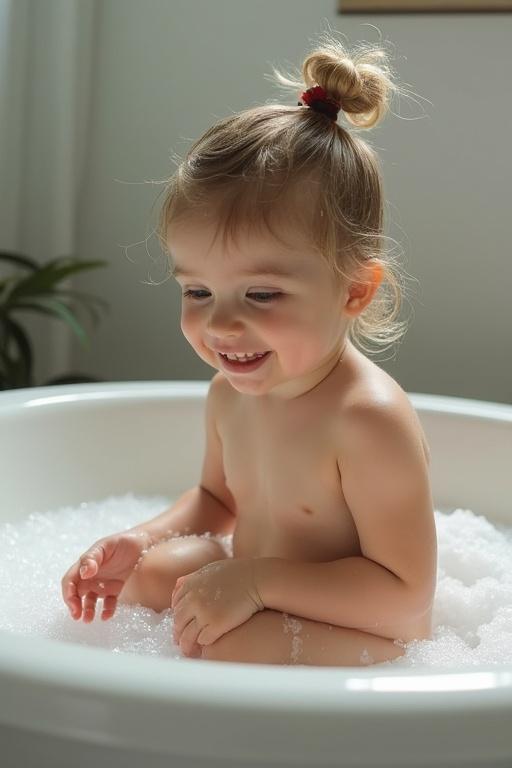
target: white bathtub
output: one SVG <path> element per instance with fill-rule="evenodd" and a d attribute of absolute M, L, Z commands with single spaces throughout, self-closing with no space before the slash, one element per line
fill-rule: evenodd
<path fill-rule="evenodd" d="M 479 668 L 467 673 L 425 671 L 411 674 L 411 669 L 282 667 L 168 659 L 115 654 L 105 650 L 0 632 L 0 765 L 7 766 L 127 766 L 187 768 L 239 766 L 437 766 L 512 766 L 512 666 Z M 12 521 L 32 513 L 128 492 L 175 497 L 197 482 L 204 442 L 203 409 L 208 382 L 137 382 L 59 386 L 0 392 L 0 519 Z M 432 452 L 431 471 L 436 509 L 447 510 L 462 507 L 512 525 L 512 407 L 476 401 L 412 394 L 411 398 L 425 428 Z"/>

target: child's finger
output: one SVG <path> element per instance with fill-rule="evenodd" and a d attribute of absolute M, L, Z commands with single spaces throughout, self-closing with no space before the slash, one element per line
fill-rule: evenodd
<path fill-rule="evenodd" d="M 90 592 L 85 595 L 84 600 L 84 605 L 83 620 L 87 623 L 93 620 L 95 612 L 96 603 L 98 598 L 98 595 L 92 592 Z"/>
<path fill-rule="evenodd" d="M 202 657 L 203 649 L 201 645 L 196 642 L 197 643 L 194 643 L 188 655 L 191 658 L 198 658 Z"/>
<path fill-rule="evenodd" d="M 81 556 L 79 563 L 80 565 L 80 576 L 83 578 L 91 578 L 97 573 L 105 558 L 105 551 L 102 545 L 98 544 L 95 544 Z"/>
<path fill-rule="evenodd" d="M 80 618 L 82 614 L 82 603 L 80 597 L 73 597 L 68 601 L 68 605 L 70 613 L 72 618 L 76 620 Z"/>
<path fill-rule="evenodd" d="M 171 596 L 171 608 L 175 608 L 177 603 L 179 599 L 178 597 L 183 586 L 183 583 L 178 583 L 182 580 L 182 576 L 176 582 L 176 583 Z"/>
<path fill-rule="evenodd" d="M 194 653 L 197 653 L 198 637 L 202 630 L 198 623 L 197 618 L 193 617 L 192 619 L 182 631 L 179 637 L 179 646 L 183 653 L 188 656 Z"/>
<path fill-rule="evenodd" d="M 69 610 L 73 618 L 79 618 L 81 613 L 81 599 L 77 592 L 76 583 L 71 575 L 62 579 L 61 590 L 63 599 Z"/>
<path fill-rule="evenodd" d="M 110 595 L 105 597 L 103 603 L 103 608 L 101 616 L 102 620 L 106 620 L 110 618 L 114 615 L 117 604 L 117 599 L 114 595 Z"/>
<path fill-rule="evenodd" d="M 93 577 L 97 573 L 98 569 L 98 562 L 89 555 L 81 559 L 80 564 L 79 572 L 82 579 L 88 579 Z"/>
<path fill-rule="evenodd" d="M 66 604 L 69 604 L 69 600 L 75 596 L 76 596 L 76 587 L 74 582 L 71 576 L 68 576 L 62 579 L 61 588 L 62 596 Z"/>

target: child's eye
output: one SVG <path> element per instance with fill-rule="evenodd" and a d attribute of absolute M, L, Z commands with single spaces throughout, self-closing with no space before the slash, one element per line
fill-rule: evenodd
<path fill-rule="evenodd" d="M 250 297 L 261 297 L 254 300 L 258 301 L 263 302 L 269 302 L 279 297 L 283 294 L 279 292 L 253 292 L 253 293 L 246 294 Z"/>
<path fill-rule="evenodd" d="M 280 292 L 253 292 L 247 294 L 248 297 L 253 298 L 257 301 L 263 303 L 267 303 L 281 296 L 283 294 Z M 206 297 L 197 294 L 205 294 L 209 295 L 208 291 L 202 290 L 195 290 L 189 289 L 183 293 L 183 297 L 189 297 L 196 300 L 200 300 Z"/>
<path fill-rule="evenodd" d="M 201 296 L 197 296 L 197 294 L 202 293 L 208 293 L 207 291 L 201 290 L 190 290 L 185 291 L 183 294 L 184 297 L 190 297 L 194 299 L 198 299 L 205 298 Z"/>

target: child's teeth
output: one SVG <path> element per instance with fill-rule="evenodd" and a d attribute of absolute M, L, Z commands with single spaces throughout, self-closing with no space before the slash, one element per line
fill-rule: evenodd
<path fill-rule="evenodd" d="M 228 359 L 233 360 L 237 360 L 242 361 L 254 359 L 258 358 L 263 356 L 264 353 L 259 354 L 257 353 L 253 353 L 251 354 L 242 354 L 244 355 L 228 354 L 226 355 Z"/>

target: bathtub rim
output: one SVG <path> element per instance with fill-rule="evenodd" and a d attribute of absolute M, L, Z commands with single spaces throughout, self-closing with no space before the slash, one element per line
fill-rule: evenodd
<path fill-rule="evenodd" d="M 65 402 L 127 400 L 138 399 L 142 394 L 149 399 L 158 399 L 162 397 L 205 397 L 210 384 L 210 380 L 174 380 L 150 381 L 139 380 L 130 382 L 120 381 L 44 386 L 0 391 L 0 413 L 14 409 L 34 407 L 47 407 Z M 465 417 L 496 421 L 512 422 L 512 405 L 488 401 L 450 396 L 415 392 L 405 392 L 415 408 L 430 412 L 447 413 L 454 416 L 460 415 Z"/>
<path fill-rule="evenodd" d="M 295 765 L 337 765 L 341 748 L 348 759 L 356 755 L 362 767 L 382 752 L 366 736 L 370 733 L 388 732 L 386 755 L 398 767 L 413 768 L 417 754 L 428 754 L 434 762 L 455 754 L 470 768 L 474 760 L 512 758 L 512 742 L 505 738 L 512 709 L 512 667 L 443 671 L 433 674 L 428 670 L 394 670 L 390 668 L 288 667 L 217 662 L 188 659 L 176 660 L 139 656 L 134 665 L 133 654 L 113 654 L 108 650 L 42 639 L 0 634 L 0 679 L 6 695 L 0 699 L 0 721 L 2 725 L 77 741 L 129 748 L 191 758 L 215 758 L 242 762 L 246 754 L 258 754 L 261 761 L 293 759 Z M 213 752 L 208 736 L 191 740 L 190 717 L 198 731 L 211 729 L 220 737 Z M 281 721 L 296 729 L 306 716 L 309 727 L 294 733 L 296 741 L 291 744 L 278 726 Z M 450 722 L 450 729 L 441 740 L 435 738 Z M 262 732 L 272 738 L 261 739 Z M 145 717 L 138 716 L 142 707 Z"/>
<path fill-rule="evenodd" d="M 373 710 L 377 691 L 381 700 L 398 692 L 419 695 L 411 703 L 410 696 L 406 707 L 414 706 L 421 710 L 431 694 L 452 693 L 447 710 L 452 711 L 454 702 L 465 703 L 468 692 L 481 692 L 481 698 L 487 700 L 487 692 L 497 691 L 512 705 L 512 665 L 483 665 L 441 669 L 433 674 L 429 668 L 400 668 L 386 663 L 367 667 L 316 667 L 296 665 L 229 663 L 182 658 L 154 657 L 145 654 L 115 653 L 108 649 L 50 639 L 19 635 L 0 630 L 0 672 L 10 677 L 37 679 L 49 683 L 57 681 L 64 687 L 140 695 L 143 690 L 160 698 L 190 698 L 190 692 L 201 694 L 197 701 L 205 702 L 204 680 L 207 668 L 213 670 L 213 682 L 222 682 L 222 691 L 214 686 L 205 693 L 212 703 L 225 704 L 224 694 L 227 687 L 233 695 L 233 704 L 238 708 L 244 704 L 237 698 L 245 689 L 236 676 L 242 671 L 252 677 L 255 691 L 265 691 L 265 699 L 251 701 L 251 705 L 260 704 L 268 710 L 269 702 L 267 697 L 270 687 L 273 698 L 271 703 L 279 710 L 290 706 L 309 711 L 312 704 L 321 710 L 325 704 L 325 696 L 332 696 L 327 708 L 349 702 L 349 698 L 339 699 L 340 692 L 359 691 L 362 710 Z M 322 679 L 318 691 L 309 689 L 307 702 L 296 701 L 297 690 L 304 692 L 304 684 L 312 677 Z M 84 655 L 91 661 L 87 680 L 82 677 Z M 169 689 L 170 680 L 161 673 L 171 668 L 174 691 Z M 189 667 L 202 672 L 200 677 L 191 676 L 187 671 Z M 262 680 L 270 672 L 273 679 Z M 351 710 L 355 703 L 350 699 Z M 283 683 L 290 687 L 283 690 Z"/>

